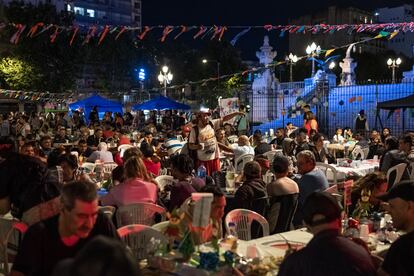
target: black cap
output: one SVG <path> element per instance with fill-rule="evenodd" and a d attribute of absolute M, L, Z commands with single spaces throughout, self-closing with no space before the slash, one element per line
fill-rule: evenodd
<path fill-rule="evenodd" d="M 341 208 L 338 202 L 335 197 L 330 194 L 326 192 L 314 192 L 307 197 L 303 206 L 303 212 L 304 216 L 303 216 L 305 223 L 311 226 L 314 226 L 326 223 L 328 223 L 341 218 Z M 324 216 L 324 218 L 314 221 L 313 217 L 318 214 Z"/>
<path fill-rule="evenodd" d="M 407 201 L 414 201 L 414 181 L 410 180 L 405 180 L 396 184 L 386 193 L 382 195 L 377 197 L 379 199 L 383 201 L 387 201 L 394 198 L 400 198 Z"/>

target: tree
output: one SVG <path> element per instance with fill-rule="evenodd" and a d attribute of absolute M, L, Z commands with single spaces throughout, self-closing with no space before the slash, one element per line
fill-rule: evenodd
<path fill-rule="evenodd" d="M 18 90 L 22 90 L 31 89 L 33 84 L 38 78 L 40 74 L 37 72 L 36 68 L 27 62 L 16 58 L 11 57 L 7 57 L 0 60 L 0 72 L 2 80 L 6 87 L 10 89 Z"/>

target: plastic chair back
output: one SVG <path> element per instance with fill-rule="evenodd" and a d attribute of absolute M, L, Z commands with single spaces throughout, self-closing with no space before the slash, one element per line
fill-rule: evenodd
<path fill-rule="evenodd" d="M 290 231 L 293 227 L 292 221 L 296 211 L 298 203 L 298 199 L 299 193 L 290 194 L 279 196 L 274 196 L 270 198 L 270 207 L 268 212 L 266 216 L 269 223 L 270 230 L 270 234 L 274 234 L 279 233 Z"/>
<path fill-rule="evenodd" d="M 239 173 L 244 169 L 245 164 L 249 162 L 254 160 L 254 155 L 250 154 L 245 154 L 239 157 L 235 160 L 235 164 L 236 172 Z"/>
<path fill-rule="evenodd" d="M 387 171 L 387 174 L 388 190 L 396 184 L 400 182 L 405 170 L 406 170 L 407 166 L 407 164 L 405 163 L 401 163 L 392 167 Z M 394 174 L 395 172 L 395 177 L 393 181 L 391 181 L 391 175 Z"/>
<path fill-rule="evenodd" d="M 366 155 L 364 151 L 361 147 L 357 146 L 358 147 L 355 147 L 351 154 L 352 154 L 352 159 L 355 160 L 365 160 L 367 155 Z M 367 148 L 368 150 L 370 149 L 368 148 Z"/>
<path fill-rule="evenodd" d="M 169 175 L 160 175 L 155 178 L 155 180 L 160 191 L 163 191 L 166 186 L 172 184 L 174 180 L 174 177 Z"/>
<path fill-rule="evenodd" d="M 336 168 L 331 165 L 320 162 L 316 162 L 316 167 L 322 171 L 323 171 L 328 180 L 330 185 L 337 185 L 338 183 L 337 172 Z"/>
<path fill-rule="evenodd" d="M 158 223 L 151 226 L 153 228 L 158 231 L 162 233 L 164 233 L 166 229 L 169 224 L 169 221 L 165 221 Z"/>
<path fill-rule="evenodd" d="M 134 147 L 133 145 L 125 144 L 118 146 L 118 152 L 120 153 L 120 157 L 122 158 L 124 154 L 125 151 L 130 148 Z"/>
<path fill-rule="evenodd" d="M 115 213 L 116 209 L 114 206 L 100 206 L 99 209 L 102 213 L 108 217 L 110 221 L 111 220 L 112 222 L 112 218 Z"/>
<path fill-rule="evenodd" d="M 155 223 L 155 215 L 158 214 L 161 216 L 161 221 L 165 221 L 166 210 L 162 207 L 158 205 L 150 203 L 142 202 L 140 203 L 131 204 L 119 207 L 115 214 L 118 228 L 126 225 L 135 224 L 139 224 L 151 226 Z"/>
<path fill-rule="evenodd" d="M 147 258 L 149 252 L 147 251 L 149 247 L 148 245 L 151 243 L 151 239 L 160 240 L 161 244 L 165 244 L 168 242 L 165 236 L 160 232 L 151 227 L 145 225 L 137 224 L 132 224 L 119 228 L 117 231 L 121 239 L 131 250 L 134 256 L 137 260 L 141 260 Z"/>
<path fill-rule="evenodd" d="M 105 164 L 104 162 L 103 169 L 104 173 L 110 173 L 108 174 L 112 173 L 112 171 L 119 165 L 114 162 L 106 162 Z"/>
<path fill-rule="evenodd" d="M 244 240 L 251 240 L 251 226 L 253 221 L 257 222 L 261 225 L 263 232 L 263 236 L 269 236 L 269 225 L 267 221 L 264 217 L 257 213 L 253 211 L 245 209 L 236 209 L 229 212 L 226 216 L 225 221 L 225 225 L 227 233 L 230 233 L 229 228 L 229 223 L 231 222 L 235 223 L 236 227 L 236 231 L 239 239 Z"/>
<path fill-rule="evenodd" d="M 86 169 L 87 171 L 87 173 L 94 172 L 95 168 L 96 168 L 96 164 L 94 163 L 86 162 L 84 163 L 83 163 L 81 167 Z"/>

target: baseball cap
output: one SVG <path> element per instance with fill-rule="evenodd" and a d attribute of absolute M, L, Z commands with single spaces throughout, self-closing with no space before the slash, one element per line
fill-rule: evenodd
<path fill-rule="evenodd" d="M 338 202 L 335 197 L 326 192 L 314 192 L 307 197 L 303 206 L 303 216 L 305 223 L 311 226 L 314 226 L 326 223 L 328 223 L 341 218 L 341 208 Z M 316 220 L 313 220 L 314 216 L 318 214 L 323 216 L 324 218 Z"/>
<path fill-rule="evenodd" d="M 201 106 L 203 107 L 200 107 L 199 113 L 206 114 L 211 114 L 211 110 L 209 108 L 205 107 Z"/>
<path fill-rule="evenodd" d="M 364 115 L 365 113 L 366 112 L 362 109 L 363 110 L 360 110 L 359 114 Z"/>
<path fill-rule="evenodd" d="M 379 199 L 383 201 L 387 201 L 391 199 L 398 198 L 400 198 L 407 201 L 414 201 L 414 181 L 410 180 L 405 180 L 396 184 L 386 193 L 382 195 L 377 197 Z"/>

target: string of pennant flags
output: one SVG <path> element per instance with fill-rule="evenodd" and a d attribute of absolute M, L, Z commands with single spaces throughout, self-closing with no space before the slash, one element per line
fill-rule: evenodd
<path fill-rule="evenodd" d="M 377 33 L 381 31 L 392 32 L 414 32 L 414 22 L 392 23 L 360 24 L 349 24 L 331 25 L 327 24 L 307 25 L 271 25 L 249 26 L 220 26 L 216 25 L 210 26 L 187 26 L 183 25 L 177 26 L 169 25 L 147 26 L 142 27 L 126 26 L 102 25 L 87 25 L 77 24 L 70 26 L 64 26 L 53 24 L 48 24 L 39 22 L 31 26 L 19 23 L 0 23 L 0 30 L 10 26 L 15 30 L 10 39 L 11 44 L 17 44 L 22 38 L 34 38 L 46 32 L 49 34 L 50 43 L 54 43 L 59 35 L 66 32 L 69 36 L 68 42 L 71 47 L 77 39 L 82 39 L 82 45 L 90 43 L 93 38 L 97 39 L 97 44 L 100 45 L 111 35 L 116 41 L 123 35 L 127 33 L 133 33 L 137 40 L 144 40 L 149 33 L 158 31 L 159 41 L 164 43 L 167 39 L 176 40 L 185 34 L 191 35 L 193 39 L 199 39 L 222 40 L 226 32 L 236 29 L 237 33 L 228 39 L 234 46 L 242 36 L 254 29 L 263 29 L 269 31 L 278 31 L 281 38 L 287 34 L 332 34 L 339 31 L 345 31 L 350 34 L 354 33 Z"/>
<path fill-rule="evenodd" d="M 6 89 L 0 89 L 0 94 L 13 98 L 21 100 L 44 101 L 42 102 L 50 101 L 58 103 L 66 102 L 68 98 L 75 96 L 75 92 L 52 93 L 48 92 L 12 90 Z M 167 89 L 178 89 L 193 85 L 200 85 L 204 86 L 211 82 L 215 82 L 218 80 L 222 80 L 234 77 L 246 77 L 248 74 L 261 72 L 267 69 L 286 64 L 289 61 L 283 60 L 281 61 L 275 61 L 266 65 L 255 67 L 239 72 L 230 74 L 222 75 L 219 77 L 212 77 L 196 81 L 190 81 L 180 84 L 168 86 Z M 387 39 L 389 40 L 395 37 L 399 32 L 397 29 L 392 32 L 380 31 L 380 33 L 374 37 L 364 39 L 359 41 L 329 49 L 322 49 L 319 54 L 328 57 L 337 50 L 347 48 L 351 45 L 363 44 L 376 39 Z M 111 92 L 110 95 L 115 96 L 124 95 L 126 92 Z M 148 92 L 158 92 L 163 88 L 153 88 L 151 89 L 147 89 Z M 298 61 L 309 58 L 309 55 L 298 56 Z"/>

